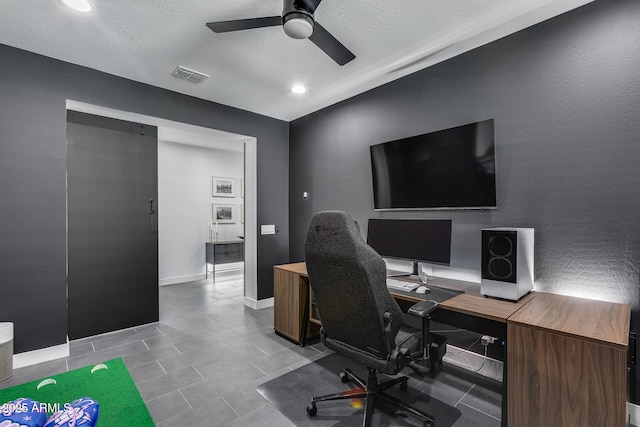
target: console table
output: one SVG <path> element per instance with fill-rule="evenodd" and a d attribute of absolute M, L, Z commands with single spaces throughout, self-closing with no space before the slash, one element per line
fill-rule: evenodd
<path fill-rule="evenodd" d="M 239 240 L 237 241 L 225 241 L 205 243 L 205 259 L 206 265 L 210 264 L 214 265 L 214 279 L 215 277 L 215 264 L 221 264 L 239 262 L 244 262 L 244 240 Z M 206 267 L 205 279 L 208 277 L 208 267 Z"/>
<path fill-rule="evenodd" d="M 630 321 L 630 306 L 626 305 L 544 293 L 530 293 L 515 303 L 481 296 L 479 284 L 445 279 L 433 278 L 428 285 L 465 292 L 440 303 L 432 318 L 437 321 L 483 334 L 489 334 L 506 342 L 503 370 L 502 425 L 512 427 L 527 427 L 603 425 L 614 427 L 625 427 L 626 401 L 626 371 L 628 340 Z M 313 312 L 307 272 L 305 263 L 274 266 L 274 330 L 298 343 L 317 332 L 320 324 Z M 395 290 L 389 290 L 401 307 L 429 298 L 429 294 L 420 294 Z M 311 317 L 308 330 L 304 332 L 305 316 Z"/>

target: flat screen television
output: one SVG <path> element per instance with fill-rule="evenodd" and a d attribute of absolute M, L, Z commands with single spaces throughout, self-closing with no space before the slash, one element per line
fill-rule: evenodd
<path fill-rule="evenodd" d="M 404 209 L 488 209 L 497 207 L 494 129 L 494 121 L 492 119 L 370 146 L 373 180 L 374 204 L 375 210 Z"/>

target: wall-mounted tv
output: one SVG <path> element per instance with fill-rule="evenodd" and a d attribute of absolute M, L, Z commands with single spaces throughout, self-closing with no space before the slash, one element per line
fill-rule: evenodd
<path fill-rule="evenodd" d="M 488 209 L 497 207 L 496 192 L 496 176 L 494 130 L 494 120 L 483 121 L 370 146 L 370 150 L 373 176 L 374 206 L 376 210 L 401 209 Z"/>

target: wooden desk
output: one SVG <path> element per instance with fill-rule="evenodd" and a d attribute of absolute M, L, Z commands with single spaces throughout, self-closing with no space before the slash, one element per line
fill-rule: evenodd
<path fill-rule="evenodd" d="M 274 266 L 274 331 L 298 343 L 303 344 L 305 339 L 316 335 L 320 329 L 317 324 L 309 324 L 309 308 L 310 302 L 308 277 L 305 263 Z"/>
<path fill-rule="evenodd" d="M 544 293 L 538 293 L 537 297 L 508 319 L 508 356 L 509 376 L 507 389 L 509 397 L 508 418 L 510 427 L 556 426 L 613 426 L 622 427 L 626 425 L 627 356 L 630 315 L 630 307 L 626 305 Z"/>
<path fill-rule="evenodd" d="M 439 304 L 439 309 L 433 313 L 433 319 L 440 322 L 456 326 L 479 333 L 488 334 L 505 341 L 507 337 L 507 319 L 535 297 L 536 293 L 531 293 L 517 302 L 511 302 L 488 298 L 481 295 L 479 291 L 479 285 L 475 283 L 439 278 L 434 278 L 429 282 L 429 286 L 465 292 Z M 308 285 L 308 275 L 305 262 L 274 266 L 274 327 L 276 331 L 298 342 L 302 341 L 300 332 L 303 321 L 303 296 L 309 296 Z M 397 290 L 390 290 L 393 297 L 404 307 L 409 306 L 402 301 L 412 304 L 428 299 L 430 294 L 419 294 Z M 311 322 L 319 325 L 319 321 L 313 317 L 312 300 L 310 303 Z M 318 330 L 311 329 L 307 337 Z"/>
<path fill-rule="evenodd" d="M 479 283 L 475 283 L 441 278 L 431 278 L 426 286 L 465 292 L 454 297 L 439 304 L 439 309 L 456 313 L 465 314 L 475 317 L 495 321 L 506 324 L 508 318 L 515 313 L 537 295 L 533 292 L 525 296 L 516 302 L 507 301 L 484 297 L 480 293 Z M 391 294 L 397 299 L 406 299 L 407 301 L 418 302 L 429 298 L 429 294 L 417 294 L 414 292 L 407 293 L 390 289 Z M 409 278 L 408 281 L 415 281 L 418 279 L 413 279 Z"/>
<path fill-rule="evenodd" d="M 530 293 L 516 302 L 512 302 L 485 297 L 481 295 L 479 284 L 448 279 L 438 278 L 431 278 L 428 285 L 432 288 L 447 289 L 465 292 L 450 299 L 439 303 L 438 309 L 432 313 L 432 319 L 437 322 L 471 331 L 496 337 L 501 342 L 507 342 L 507 319 L 535 297 L 537 293 Z M 414 292 L 409 293 L 395 290 L 389 290 L 404 311 L 408 308 L 408 305 L 428 299 L 430 294 L 419 295 Z M 506 362 L 506 346 L 497 345 L 494 349 L 494 357 Z M 503 373 L 503 377 L 506 378 L 506 368 Z M 407 303 L 403 303 L 404 299 Z"/>
<path fill-rule="evenodd" d="M 530 293 L 516 302 L 512 302 L 485 297 L 481 295 L 479 284 L 448 279 L 438 278 L 431 278 L 428 285 L 433 289 L 436 287 L 444 289 L 449 289 L 465 292 L 440 303 L 437 310 L 432 313 L 432 320 L 478 333 L 496 337 L 501 342 L 508 342 L 507 335 L 507 320 L 536 297 L 537 293 Z M 503 383 L 501 423 L 503 427 L 507 426 L 509 396 L 507 392 L 507 380 L 508 376 L 507 361 L 508 347 L 497 345 L 496 350 L 499 355 L 499 359 L 503 361 Z M 429 294 L 419 295 L 414 292 L 408 293 L 391 289 L 391 293 L 405 311 L 402 300 L 414 303 L 429 297 Z"/>
<path fill-rule="evenodd" d="M 502 425 L 511 427 L 584 426 L 623 427 L 626 410 L 626 366 L 630 313 L 630 306 L 543 293 L 531 293 L 515 303 L 481 296 L 478 284 L 435 278 L 430 281 L 429 286 L 466 292 L 442 302 L 432 316 L 436 321 L 499 338 L 507 343 L 504 356 Z M 301 298 L 310 298 L 308 276 L 305 263 L 274 266 L 274 328 L 282 333 L 289 328 L 299 331 L 305 312 Z M 391 293 L 398 302 L 415 303 L 429 298 L 429 294 L 418 294 L 392 290 Z M 296 342 L 302 336 L 292 333 Z"/>

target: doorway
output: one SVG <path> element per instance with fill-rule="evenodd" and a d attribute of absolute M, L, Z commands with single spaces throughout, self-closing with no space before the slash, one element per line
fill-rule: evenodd
<path fill-rule="evenodd" d="M 223 278 L 232 275 L 242 277 L 244 273 L 243 257 L 244 219 L 244 143 L 237 143 L 224 138 L 168 129 L 160 126 L 158 134 L 158 165 L 159 199 L 163 205 L 159 218 L 159 226 L 162 231 L 159 236 L 159 273 L 161 286 L 191 282 L 213 277 Z M 221 211 L 229 215 L 218 222 L 215 215 Z M 206 258 L 208 252 L 217 252 L 219 256 L 213 257 Z M 216 187 L 224 185 L 224 192 L 218 192 Z M 213 243 L 207 246 L 207 253 L 204 242 Z M 232 248 L 235 252 L 233 258 L 230 252 Z"/>
<path fill-rule="evenodd" d="M 67 110 L 87 113 L 122 120 L 149 124 L 158 127 L 160 135 L 168 131 L 187 132 L 202 135 L 208 142 L 202 144 L 211 144 L 211 141 L 224 140 L 226 145 L 235 144 L 244 147 L 245 156 L 244 161 L 244 189 L 243 208 L 245 230 L 244 235 L 244 305 L 254 308 L 259 308 L 259 303 L 257 299 L 257 240 L 258 236 L 257 215 L 257 141 L 255 137 L 187 124 L 145 115 L 95 105 L 73 100 L 66 100 Z"/>

